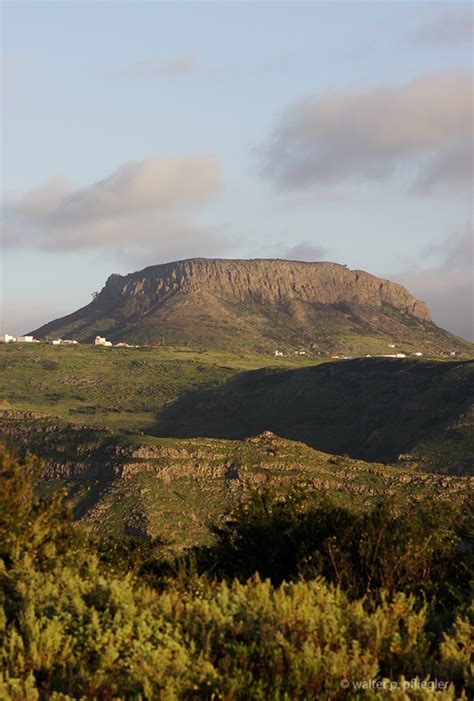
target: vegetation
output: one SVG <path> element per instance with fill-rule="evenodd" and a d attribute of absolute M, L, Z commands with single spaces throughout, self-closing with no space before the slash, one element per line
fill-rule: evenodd
<path fill-rule="evenodd" d="M 300 497 L 284 501 L 254 496 L 217 535 L 215 549 L 195 553 L 193 572 L 189 562 L 165 563 L 160 541 L 138 545 L 132 540 L 105 540 L 84 533 L 72 524 L 59 494 L 37 499 L 33 487 L 34 473 L 41 468 L 30 461 L 23 466 L 0 454 L 0 699 L 37 700 L 203 699 L 291 701 L 295 699 L 466 699 L 474 689 L 470 653 L 473 628 L 468 581 L 472 574 L 472 540 L 467 513 L 457 514 L 423 504 L 407 523 L 387 504 L 360 518 L 328 503 L 309 508 Z M 448 688 L 359 690 L 352 684 L 373 681 L 404 684 L 414 679 L 424 683 L 436 679 Z M 330 543 L 335 546 L 337 567 L 331 570 Z M 273 559 L 289 555 L 285 571 Z M 389 575 L 395 561 L 403 563 L 395 577 Z M 450 572 L 456 555 L 459 560 L 455 574 Z M 255 557 L 258 547 L 263 556 L 260 564 Z M 273 557 L 260 550 L 270 546 Z M 422 574 L 423 588 L 415 585 Z"/>
<path fill-rule="evenodd" d="M 271 430 L 278 435 L 304 442 L 321 451 L 376 462 L 404 464 L 411 468 L 453 475 L 472 475 L 474 458 L 472 398 L 474 394 L 474 361 L 399 360 L 368 358 L 330 363 L 305 356 L 274 358 L 267 356 L 243 356 L 168 348 L 108 349 L 83 346 L 69 347 L 10 345 L 0 346 L 0 407 L 57 416 L 69 422 L 168 437 L 207 437 L 238 439 Z"/>
<path fill-rule="evenodd" d="M 453 475 L 474 475 L 474 413 L 472 409 L 474 393 L 474 361 L 445 362 L 407 359 L 361 358 L 354 360 L 293 369 L 267 368 L 241 373 L 216 387 L 202 388 L 185 394 L 160 412 L 154 432 L 160 435 L 189 437 L 206 435 L 218 438 L 241 438 L 267 430 L 290 439 L 304 442 L 319 450 L 335 454 L 347 454 L 357 459 L 387 463 L 407 463 L 411 467 Z"/>
<path fill-rule="evenodd" d="M 230 354 L 192 351 L 184 348 L 103 348 L 86 345 L 76 347 L 20 344 L 0 344 L 0 407 L 10 408 L 51 414 L 78 423 L 141 430 L 152 430 L 158 412 L 165 406 L 187 392 L 217 386 L 242 371 L 253 369 L 274 363 L 281 367 L 299 366 L 319 361 L 296 357 L 279 359 L 254 355 L 242 356 Z"/>

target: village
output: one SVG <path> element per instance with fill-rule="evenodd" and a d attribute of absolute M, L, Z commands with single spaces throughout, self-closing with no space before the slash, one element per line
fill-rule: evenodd
<path fill-rule="evenodd" d="M 18 336 L 7 334 L 0 335 L 0 344 L 20 343 L 37 344 L 42 343 L 55 346 L 75 346 L 80 345 L 79 341 L 72 339 L 50 339 L 43 341 L 37 339 L 30 335 Z M 388 344 L 389 353 L 371 355 L 366 353 L 365 357 L 370 358 L 390 358 L 401 359 L 409 357 L 424 357 L 423 351 L 407 352 L 397 352 L 395 344 Z M 97 335 L 94 340 L 93 345 L 105 348 L 140 348 L 140 345 L 123 342 L 114 343 L 103 336 Z M 290 357 L 292 353 L 277 349 L 273 353 L 274 358 L 281 358 Z M 331 360 L 349 360 L 360 356 L 342 355 L 330 355 Z M 304 358 L 309 357 L 307 351 L 301 349 L 293 351 L 293 355 Z M 454 357 L 457 355 L 456 351 L 450 351 L 449 356 Z M 321 357 L 321 351 L 316 354 Z"/>
<path fill-rule="evenodd" d="M 35 344 L 42 343 L 42 341 L 36 339 L 32 336 L 14 336 L 9 334 L 0 335 L 0 344 L 15 343 L 28 343 Z M 114 345 L 112 342 L 101 336 L 96 336 L 94 342 L 94 346 L 109 347 L 137 348 L 141 346 L 120 342 Z M 67 346 L 76 345 L 80 345 L 78 341 L 74 339 L 60 339 L 45 340 L 43 343 L 55 346 L 65 345 Z"/>

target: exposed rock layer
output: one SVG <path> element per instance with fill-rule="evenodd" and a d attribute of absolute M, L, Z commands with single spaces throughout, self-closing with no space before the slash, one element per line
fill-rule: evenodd
<path fill-rule="evenodd" d="M 339 352 L 346 354 L 387 353 L 387 344 L 406 344 L 409 352 L 421 349 L 436 353 L 461 349 L 462 342 L 435 326 L 425 304 L 414 297 L 401 285 L 334 263 L 310 263 L 282 260 L 231 260 L 198 258 L 149 267 L 127 275 L 111 275 L 103 289 L 90 304 L 67 316 L 49 323 L 33 332 L 39 338 L 62 336 L 90 342 L 97 334 L 109 336 L 111 340 L 143 344 L 187 345 L 199 349 L 269 352 L 280 346 L 287 350 L 306 348 L 323 355 Z"/>

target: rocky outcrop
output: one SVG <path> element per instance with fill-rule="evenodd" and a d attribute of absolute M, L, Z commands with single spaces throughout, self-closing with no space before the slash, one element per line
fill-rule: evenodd
<path fill-rule="evenodd" d="M 89 342 L 98 334 L 116 341 L 143 344 L 161 344 L 180 346 L 186 345 L 201 350 L 241 350 L 247 352 L 271 352 L 280 345 L 287 349 L 306 348 L 325 356 L 338 352 L 362 355 L 370 352 L 387 353 L 387 343 L 409 344 L 409 349 L 434 352 L 460 350 L 464 344 L 435 325 L 424 302 L 417 300 L 403 286 L 339 264 L 326 262 L 311 263 L 273 259 L 235 260 L 197 258 L 154 266 L 126 275 L 111 274 L 103 288 L 91 303 L 70 315 L 51 322 L 32 332 L 37 338 L 68 337 Z"/>
<path fill-rule="evenodd" d="M 347 304 L 356 303 L 376 307 L 387 304 L 423 320 L 432 321 L 426 305 L 416 299 L 402 286 L 358 270 L 350 270 L 345 266 L 333 263 L 310 263 L 282 260 L 260 260 L 191 259 L 155 266 L 124 276 L 113 274 L 97 298 L 97 303 L 111 302 L 130 298 L 145 302 L 149 306 L 164 301 L 177 294 L 210 293 L 234 303 L 285 304 L 296 300 L 323 305 Z"/>

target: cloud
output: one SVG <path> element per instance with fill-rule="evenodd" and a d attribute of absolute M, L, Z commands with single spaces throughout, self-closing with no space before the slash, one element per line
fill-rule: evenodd
<path fill-rule="evenodd" d="M 15 200 L 9 200 L 4 208 L 3 245 L 6 249 L 20 246 L 58 251 L 98 248 L 114 248 L 118 251 L 148 247 L 159 249 L 165 255 L 196 249 L 203 253 L 223 244 L 223 239 L 217 233 L 196 223 L 196 211 L 217 193 L 220 182 L 219 163 L 212 156 L 202 155 L 181 159 L 156 155 L 146 160 L 124 164 L 106 178 L 85 188 L 76 188 L 66 179 L 58 178 L 45 184 L 37 190 Z"/>
<path fill-rule="evenodd" d="M 310 262 L 320 261 L 326 257 L 327 251 L 323 246 L 316 245 L 309 241 L 305 240 L 295 245 L 285 249 L 283 253 L 278 257 L 289 260 L 306 261 Z"/>
<path fill-rule="evenodd" d="M 174 80 L 189 77 L 198 72 L 199 68 L 199 63 L 198 58 L 194 53 L 189 53 L 166 60 L 150 60 L 138 62 L 123 71 L 113 73 L 111 77 L 121 79 L 149 78 L 153 79 Z"/>
<path fill-rule="evenodd" d="M 465 70 L 453 70 L 427 75 L 400 86 L 380 86 L 367 91 L 345 90 L 328 92 L 317 98 L 305 97 L 288 107 L 277 124 L 269 141 L 259 149 L 262 174 L 282 189 L 293 189 L 327 185 L 354 179 L 373 180 L 388 179 L 400 172 L 408 172 L 416 191 L 424 192 L 438 186 L 469 185 L 472 181 L 473 144 L 472 72 Z"/>
<path fill-rule="evenodd" d="M 424 44 L 430 44 L 438 47 L 444 45 L 452 45 L 456 46 L 464 42 L 471 44 L 474 32 L 474 11 L 471 3 L 457 3 L 441 11 L 437 11 L 430 21 L 420 26 L 409 39 Z"/>
<path fill-rule="evenodd" d="M 423 252 L 427 259 L 440 259 L 437 264 L 430 263 L 391 277 L 405 286 L 417 297 L 426 301 L 435 323 L 467 339 L 474 341 L 474 238 L 472 233 L 467 233 L 463 236 L 448 240 L 437 246 L 432 246 Z"/>

